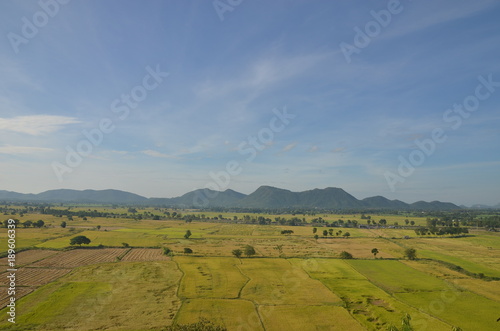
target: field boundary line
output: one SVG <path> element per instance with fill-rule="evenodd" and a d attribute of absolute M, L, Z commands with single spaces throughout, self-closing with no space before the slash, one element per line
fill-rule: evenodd
<path fill-rule="evenodd" d="M 180 266 L 180 264 L 176 261 L 175 261 L 173 256 L 172 255 L 171 261 L 176 265 L 178 270 L 182 273 L 182 277 L 180 277 L 176 291 L 176 296 L 181 302 L 179 308 L 175 313 L 174 317 L 172 319 L 172 325 L 176 325 L 178 318 L 178 314 L 184 305 L 185 301 L 188 298 L 184 298 L 180 297 L 179 293 L 182 281 L 184 280 L 186 274 L 185 273 Z"/>
<path fill-rule="evenodd" d="M 237 299 L 244 299 L 241 296 L 241 294 L 243 290 L 247 285 L 250 282 L 251 278 L 244 273 L 239 267 L 237 264 L 234 264 L 234 265 L 238 270 L 242 276 L 244 276 L 247 280 L 241 287 L 238 293 Z M 249 299 L 245 299 L 243 300 L 247 300 Z M 249 301 L 251 301 L 250 299 Z M 255 303 L 254 304 L 255 306 Z"/>

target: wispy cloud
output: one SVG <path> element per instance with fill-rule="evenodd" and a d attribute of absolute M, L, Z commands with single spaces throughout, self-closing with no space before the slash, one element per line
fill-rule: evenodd
<path fill-rule="evenodd" d="M 498 4 L 498 1 L 492 0 L 483 0 L 485 1 L 463 2 L 453 2 L 453 6 L 442 6 L 442 4 L 436 3 L 420 3 L 421 6 L 417 9 L 414 12 L 410 17 L 406 16 L 405 24 L 397 29 L 395 29 L 383 36 L 384 38 L 397 37 L 426 29 L 435 25 L 442 24 L 467 17 L 488 9 Z M 408 7 L 416 5 L 414 4 L 407 4 Z"/>
<path fill-rule="evenodd" d="M 1 146 L 0 149 L 0 154 L 19 155 L 28 154 L 43 153 L 52 152 L 53 150 L 49 148 L 36 147 L 18 146 Z"/>
<path fill-rule="evenodd" d="M 177 159 L 178 157 L 174 155 L 170 155 L 166 154 L 153 150 L 142 150 L 144 151 L 140 151 L 144 154 L 152 157 L 163 158 Z"/>
<path fill-rule="evenodd" d="M 282 150 L 277 154 L 283 154 L 288 152 L 294 149 L 298 144 L 299 143 L 294 142 L 289 144 L 288 144 L 282 148 Z"/>
<path fill-rule="evenodd" d="M 49 134 L 62 129 L 65 125 L 80 123 L 76 118 L 63 116 L 43 115 L 33 115 L 29 116 L 21 116 L 10 118 L 0 118 L 0 130 L 4 130 L 37 136 Z"/>
<path fill-rule="evenodd" d="M 308 152 L 312 152 L 310 153 L 316 152 L 320 149 L 319 148 L 317 145 L 315 145 L 311 146 L 308 150 Z"/>

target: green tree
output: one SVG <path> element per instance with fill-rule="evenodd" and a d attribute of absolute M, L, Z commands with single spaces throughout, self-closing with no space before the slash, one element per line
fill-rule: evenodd
<path fill-rule="evenodd" d="M 326 230 L 323 231 L 323 235 L 324 237 L 328 236 L 328 231 Z"/>
<path fill-rule="evenodd" d="M 184 236 L 185 239 L 189 239 L 189 238 L 192 234 L 190 230 L 187 230 Z"/>
<path fill-rule="evenodd" d="M 184 248 L 184 253 L 189 254 L 193 253 L 192 249 L 190 248 Z"/>
<path fill-rule="evenodd" d="M 349 232 L 345 232 L 343 235 L 344 239 L 345 237 L 347 240 L 350 235 L 350 233 Z"/>
<path fill-rule="evenodd" d="M 314 237 L 316 241 L 319 237 L 316 233 L 314 236 Z"/>
<path fill-rule="evenodd" d="M 239 259 L 240 259 L 243 253 L 241 249 L 234 249 L 232 252 L 233 255 Z"/>
<path fill-rule="evenodd" d="M 376 257 L 376 256 L 379 252 L 377 248 L 373 248 L 371 251 L 371 252 L 374 256 L 375 259 Z"/>
<path fill-rule="evenodd" d="M 352 253 L 351 255 L 350 253 L 346 251 L 342 251 L 339 256 L 340 256 L 341 259 L 353 259 Z"/>
<path fill-rule="evenodd" d="M 313 231 L 313 234 L 316 234 L 317 230 L 317 229 L 315 226 L 312 231 Z"/>
<path fill-rule="evenodd" d="M 417 258 L 416 251 L 414 248 L 406 248 L 404 252 L 404 257 L 408 258 L 410 260 L 415 260 Z"/>
<path fill-rule="evenodd" d="M 130 246 L 128 243 L 124 242 L 122 244 L 123 247 L 127 248 L 131 247 Z"/>
<path fill-rule="evenodd" d="M 248 257 L 252 256 L 256 254 L 256 252 L 253 246 L 247 245 L 244 248 L 244 254 Z"/>
<path fill-rule="evenodd" d="M 279 254 L 279 257 L 281 257 L 283 253 L 283 244 L 279 244 L 281 245 L 277 245 L 273 247 L 273 249 L 278 250 Z"/>
<path fill-rule="evenodd" d="M 97 230 L 100 230 L 102 228 L 100 227 L 102 226 L 98 225 L 96 226 Z"/>
<path fill-rule="evenodd" d="M 63 228 L 66 228 L 67 223 L 64 221 L 62 221 L 60 225 L 62 229 Z"/>
<path fill-rule="evenodd" d="M 86 244 L 86 245 L 90 244 L 91 240 L 85 236 L 81 235 L 79 236 L 77 236 L 70 239 L 70 245 L 79 245 Z"/>
<path fill-rule="evenodd" d="M 412 221 L 410 221 L 410 225 L 413 226 L 415 225 L 415 223 L 412 219 Z"/>
<path fill-rule="evenodd" d="M 163 254 L 166 255 L 171 255 L 172 252 L 170 248 L 166 247 L 164 247 L 163 250 Z"/>

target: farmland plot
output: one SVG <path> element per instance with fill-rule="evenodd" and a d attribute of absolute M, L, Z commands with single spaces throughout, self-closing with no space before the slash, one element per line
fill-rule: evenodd
<path fill-rule="evenodd" d="M 340 331 L 349 330 L 349 331 L 366 330 L 356 320 L 352 318 L 344 308 L 332 306 L 274 306 L 260 305 L 259 312 L 265 325 L 267 330 L 299 330 L 304 331 L 325 330 Z"/>
<path fill-rule="evenodd" d="M 262 323 L 253 303 L 249 301 L 238 299 L 229 300 L 227 299 L 187 299 L 182 305 L 176 318 L 176 323 L 181 324 L 189 324 L 202 318 L 208 319 L 218 325 L 222 325 L 229 330 L 263 330 Z"/>
<path fill-rule="evenodd" d="M 179 296 L 183 298 L 237 298 L 242 288 L 248 280 L 239 270 L 235 265 L 240 263 L 236 258 L 207 258 L 185 257 L 175 257 L 175 261 L 179 264 L 180 269 L 184 272 L 179 291 Z"/>
<path fill-rule="evenodd" d="M 498 330 L 499 326 L 496 320 L 499 316 L 500 308 L 500 303 L 467 291 L 461 292 L 450 291 L 413 293 L 400 293 L 394 294 L 397 298 L 414 306 L 429 314 L 437 317 L 452 325 L 457 326 L 465 330 L 472 330 L 491 331 Z"/>
<path fill-rule="evenodd" d="M 389 260 L 382 261 L 356 260 L 352 260 L 347 262 L 376 285 L 390 293 L 401 292 L 428 291 L 436 291 L 443 290 L 447 288 L 446 284 L 441 280 L 422 272 L 409 267 L 399 261 Z"/>
<path fill-rule="evenodd" d="M 425 330 L 444 330 L 449 331 L 451 326 L 429 315 L 421 312 L 405 303 L 399 301 L 376 286 L 344 260 L 332 259 L 313 259 L 307 260 L 293 259 L 292 263 L 303 268 L 311 277 L 319 280 L 333 292 L 341 297 L 352 316 L 358 320 L 361 324 L 369 330 L 385 329 L 390 325 L 399 326 L 403 312 L 408 313 L 412 316 L 412 320 L 419 321 L 418 323 L 427 325 Z M 366 261 L 375 263 L 379 261 Z"/>
<path fill-rule="evenodd" d="M 34 268 L 24 267 L 18 269 L 16 273 L 16 286 L 28 286 L 35 287 L 47 284 L 68 273 L 72 270 L 70 269 L 62 269 Z M 8 286 L 8 280 L 6 276 L 5 278 L 6 273 L 2 273 L 0 276 L 0 286 Z"/>
<path fill-rule="evenodd" d="M 164 255 L 162 250 L 160 249 L 138 248 L 134 248 L 129 251 L 120 261 L 128 262 L 132 261 L 136 262 L 155 261 L 167 261 L 171 259 L 168 256 Z"/>
<path fill-rule="evenodd" d="M 76 249 L 59 253 L 30 265 L 34 267 L 47 267 L 66 268 L 70 268 L 97 263 L 112 262 L 118 257 L 125 253 L 126 249 L 118 248 L 107 248 L 103 249 Z"/>
<path fill-rule="evenodd" d="M 139 263 L 141 262 L 99 264 L 82 267 L 52 283 L 42 287 L 17 301 L 17 309 L 18 315 L 17 324 L 25 329 L 58 330 L 62 329 L 83 330 L 112 329 L 141 330 L 145 328 L 160 329 L 171 324 L 174 316 L 180 305 L 180 300 L 176 297 L 177 285 L 182 275 L 174 263 L 170 261 Z M 2 319 L 0 323 L 0 329 L 12 329 L 11 324 Z M 4 309 L 1 314 L 6 314 Z"/>
<path fill-rule="evenodd" d="M 26 251 L 16 253 L 16 265 L 19 266 L 30 264 L 37 261 L 48 257 L 55 254 L 59 253 L 58 251 L 50 250 L 30 250 Z M 8 260 L 7 257 L 5 257 L 0 259 L 0 266 L 7 265 Z"/>
<path fill-rule="evenodd" d="M 258 304 L 277 305 L 281 305 L 285 304 L 290 305 L 341 305 L 341 299 L 330 291 L 320 282 L 310 278 L 308 274 L 301 268 L 294 266 L 284 259 L 244 259 L 243 264 L 238 266 L 242 271 L 250 280 L 245 286 L 241 293 L 241 297 L 247 299 L 251 300 Z"/>

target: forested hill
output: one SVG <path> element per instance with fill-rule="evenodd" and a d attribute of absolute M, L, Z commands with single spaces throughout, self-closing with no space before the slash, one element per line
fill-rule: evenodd
<path fill-rule="evenodd" d="M 253 193 L 246 195 L 229 189 L 222 192 L 205 189 L 196 190 L 175 198 L 148 198 L 133 193 L 117 190 L 78 190 L 62 189 L 46 191 L 38 194 L 25 194 L 7 191 L 0 191 L 0 201 L 7 202 L 36 202 L 59 203 L 86 203 L 119 204 L 124 205 L 129 204 L 178 207 L 201 207 L 208 208 L 213 207 L 251 209 L 277 209 L 298 208 L 321 209 L 353 209 L 428 210 L 453 210 L 462 208 L 452 203 L 436 201 L 429 202 L 421 201 L 410 204 L 397 200 L 390 200 L 380 195 L 359 200 L 342 189 L 333 187 L 296 192 L 269 186 L 261 186 Z"/>

